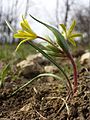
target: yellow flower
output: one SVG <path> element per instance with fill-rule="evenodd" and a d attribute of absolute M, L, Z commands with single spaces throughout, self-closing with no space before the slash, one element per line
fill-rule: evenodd
<path fill-rule="evenodd" d="M 69 42 L 75 46 L 76 46 L 76 44 L 74 40 L 76 37 L 80 37 L 83 36 L 79 33 L 73 33 L 73 29 L 75 28 L 76 22 L 75 20 L 74 20 L 71 25 L 69 29 L 67 30 L 65 25 L 64 24 L 60 24 L 61 27 L 63 31 L 62 34 L 63 35 L 65 39 L 69 40 Z"/>
<path fill-rule="evenodd" d="M 36 33 L 34 33 L 29 24 L 27 20 L 22 17 L 23 18 L 23 22 L 22 20 L 20 24 L 22 29 L 23 30 L 18 30 L 17 33 L 14 34 L 14 38 L 22 38 L 23 39 L 18 45 L 15 51 L 17 51 L 21 44 L 30 40 L 33 40 L 37 38 L 37 37 Z"/>
<path fill-rule="evenodd" d="M 23 18 L 23 22 L 22 20 L 20 24 L 22 28 L 22 30 L 18 30 L 17 33 L 14 34 L 14 38 L 20 38 L 27 39 L 28 38 L 30 40 L 36 39 L 37 37 L 37 36 L 33 31 L 30 26 L 27 20 Z"/>

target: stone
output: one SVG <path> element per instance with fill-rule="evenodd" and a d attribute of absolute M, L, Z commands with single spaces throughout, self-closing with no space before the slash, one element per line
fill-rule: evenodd
<path fill-rule="evenodd" d="M 84 65 L 86 64 L 90 66 L 90 52 L 88 52 L 84 53 L 81 57 L 80 62 L 83 66 Z"/>
<path fill-rule="evenodd" d="M 45 72 L 53 73 L 57 73 L 58 71 L 58 70 L 55 66 L 49 65 L 44 67 Z"/>
<path fill-rule="evenodd" d="M 35 61 L 33 62 L 40 64 L 38 65 L 43 65 L 44 66 L 50 64 L 50 61 L 48 60 L 44 57 L 43 56 L 41 53 L 39 53 L 35 55 L 30 55 L 25 59 L 28 61 Z"/>
<path fill-rule="evenodd" d="M 50 64 L 50 62 L 40 54 L 35 54 L 37 55 L 30 55 L 25 59 L 27 60 L 24 60 L 17 64 L 17 68 L 21 69 L 20 70 L 20 75 L 22 75 L 26 78 L 32 78 L 38 75 L 39 75 L 39 74 L 44 72 L 44 66 Z"/>
<path fill-rule="evenodd" d="M 43 72 L 43 67 L 41 67 L 38 63 L 34 63 L 33 61 L 30 62 L 26 60 L 25 62 L 25 60 L 17 64 L 17 67 L 20 68 L 20 75 L 22 75 L 26 78 L 32 78 L 38 75 Z"/>
<path fill-rule="evenodd" d="M 29 103 L 27 104 L 20 109 L 19 112 L 28 112 L 31 108 L 32 110 L 32 106 L 31 103 Z"/>

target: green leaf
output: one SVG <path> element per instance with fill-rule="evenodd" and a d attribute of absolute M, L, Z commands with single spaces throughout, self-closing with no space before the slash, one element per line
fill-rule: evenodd
<path fill-rule="evenodd" d="M 70 37 L 70 38 L 81 37 L 82 37 L 82 34 L 78 33 L 74 34 L 73 33 Z"/>
<path fill-rule="evenodd" d="M 62 68 L 62 67 L 59 66 L 55 61 L 56 60 L 52 60 L 54 59 L 47 54 L 39 47 L 34 43 L 30 42 L 32 41 L 27 41 L 30 45 L 40 52 L 40 53 L 54 64 L 63 74 L 65 76 L 71 91 L 73 91 L 72 88 L 70 81 L 67 76 L 65 72 Z"/>
<path fill-rule="evenodd" d="M 47 49 L 54 52 L 59 52 L 61 51 L 57 48 L 49 44 L 49 45 L 46 46 Z"/>
<path fill-rule="evenodd" d="M 64 24 L 60 24 L 61 27 L 64 32 L 66 33 L 66 26 Z"/>
<path fill-rule="evenodd" d="M 58 67 L 58 69 L 62 71 L 64 75 L 65 74 L 66 74 L 60 66 L 48 55 L 39 47 L 34 43 L 33 43 L 30 41 L 28 41 L 29 44 L 37 50 L 45 57 L 51 61 L 54 65 Z M 65 75 L 65 76 L 66 76 L 67 75 Z"/>
<path fill-rule="evenodd" d="M 76 24 L 76 21 L 74 20 L 71 25 L 67 33 L 68 38 L 71 34 Z"/>
<path fill-rule="evenodd" d="M 1 73 L 1 78 L 4 79 L 7 73 L 10 66 L 10 64 L 7 64 L 3 69 Z"/>
<path fill-rule="evenodd" d="M 56 57 L 60 57 L 59 51 L 58 53 L 56 52 L 50 51 L 46 51 L 48 55 L 50 55 Z"/>
<path fill-rule="evenodd" d="M 10 64 L 7 64 L 3 69 L 1 73 L 1 77 L 0 80 L 1 78 L 0 83 L 0 87 L 3 86 L 5 77 L 6 77 L 8 70 L 10 66 Z"/>
<path fill-rule="evenodd" d="M 41 77 L 50 76 L 51 77 L 55 77 L 53 78 L 57 79 L 61 81 L 63 79 L 60 79 L 60 77 L 56 75 L 49 73 L 42 73 L 44 74 L 40 74 L 32 79 L 31 79 L 23 85 L 17 89 L 10 95 L 7 97 L 10 97 L 14 95 L 21 90 L 33 82 L 37 79 Z"/>
<path fill-rule="evenodd" d="M 31 15 L 30 15 L 33 19 L 47 27 L 48 29 L 52 31 L 55 36 L 57 40 L 57 42 L 59 45 L 67 55 L 70 54 L 68 45 L 62 34 L 55 28 L 51 26 L 46 24 L 47 23 L 42 22 Z"/>
<path fill-rule="evenodd" d="M 38 43 L 38 46 L 43 50 L 47 50 L 46 46 L 42 45 L 43 44 Z"/>

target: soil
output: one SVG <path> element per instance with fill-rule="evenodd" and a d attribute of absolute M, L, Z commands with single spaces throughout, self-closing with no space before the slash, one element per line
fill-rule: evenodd
<path fill-rule="evenodd" d="M 8 98 L 8 94 L 9 95 L 17 88 L 29 80 L 21 77 L 20 79 L 12 81 L 10 77 L 7 78 L 4 88 L 0 89 L 0 120 L 90 120 L 90 69 L 85 69 L 85 68 L 81 70 L 80 71 L 78 77 L 78 92 L 77 96 L 75 96 L 70 100 L 65 102 L 65 100 L 68 94 L 67 90 L 68 91 L 61 81 L 59 81 L 51 77 L 47 77 L 41 78 L 29 85 L 23 89 L 19 92 L 18 92 L 13 96 Z M 71 74 L 70 79 L 73 83 L 73 77 Z M 63 104 L 63 103 L 67 103 L 62 108 L 61 110 L 61 107 Z"/>

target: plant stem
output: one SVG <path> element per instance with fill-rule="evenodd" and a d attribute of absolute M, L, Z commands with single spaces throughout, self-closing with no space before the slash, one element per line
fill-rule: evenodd
<path fill-rule="evenodd" d="M 77 68 L 74 60 L 71 54 L 69 54 L 69 57 L 73 66 L 74 74 L 74 84 L 73 93 L 75 94 L 77 91 L 77 85 L 78 87 L 77 78 Z"/>

